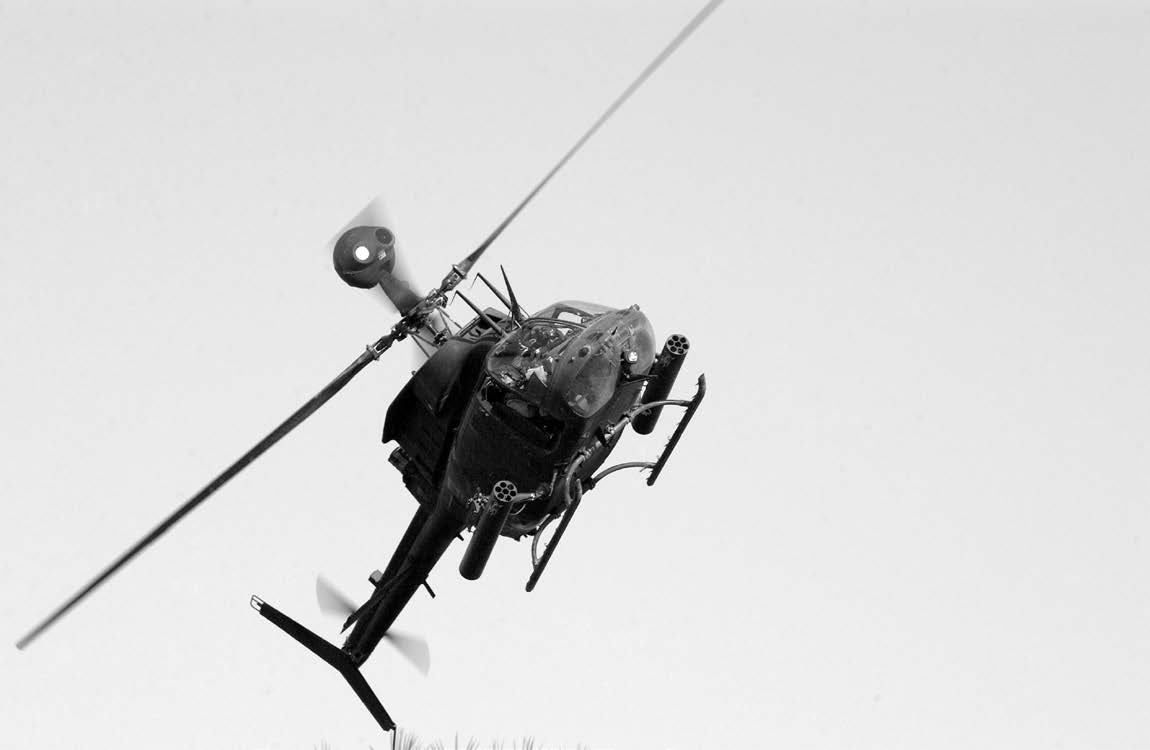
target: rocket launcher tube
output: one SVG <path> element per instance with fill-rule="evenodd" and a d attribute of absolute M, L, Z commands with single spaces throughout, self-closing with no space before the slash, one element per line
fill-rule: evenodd
<path fill-rule="evenodd" d="M 496 483 L 492 493 L 491 499 L 481 513 L 470 541 L 461 560 L 459 568 L 460 574 L 468 580 L 475 580 L 480 577 L 489 559 L 495 545 L 507 521 L 514 500 L 518 495 L 515 485 L 508 481 L 504 480 Z"/>
<path fill-rule="evenodd" d="M 689 340 L 681 334 L 672 334 L 666 341 L 662 350 L 652 367 L 650 377 L 643 392 L 641 403 L 646 404 L 667 399 L 676 379 L 689 348 Z M 663 407 L 657 406 L 636 416 L 632 423 L 633 428 L 640 434 L 648 434 L 653 431 Z"/>

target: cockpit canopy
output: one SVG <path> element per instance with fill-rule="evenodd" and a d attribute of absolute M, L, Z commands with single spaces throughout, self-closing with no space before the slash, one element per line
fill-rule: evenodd
<path fill-rule="evenodd" d="M 617 311 L 617 309 L 594 303 L 568 300 L 554 303 L 535 314 L 532 318 L 539 319 L 572 322 L 585 326 L 593 319 L 605 313 Z"/>
<path fill-rule="evenodd" d="M 609 401 L 618 383 L 623 360 L 629 361 L 632 374 L 645 374 L 653 363 L 655 356 L 654 334 L 650 322 L 637 306 L 621 310 L 586 302 L 562 301 L 544 308 L 502 339 L 488 354 L 486 366 L 488 373 L 526 413 L 533 409 L 558 419 L 573 416 L 585 418 L 595 413 Z"/>

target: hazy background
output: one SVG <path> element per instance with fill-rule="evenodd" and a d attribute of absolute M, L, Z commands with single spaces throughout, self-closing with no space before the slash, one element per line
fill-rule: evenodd
<path fill-rule="evenodd" d="M 1147 3 L 758 3 L 729 0 L 540 196 L 482 261 L 487 273 L 504 263 L 529 308 L 567 297 L 644 307 L 661 337 L 679 331 L 693 340 L 682 389 L 705 370 L 712 391 L 656 488 L 631 475 L 607 482 L 589 497 L 534 595 L 527 595 L 528 544 L 502 543 L 479 583 L 459 578 L 457 545 L 398 624 L 431 640 L 434 666 L 427 680 L 382 646 L 365 673 L 398 721 L 426 737 L 535 735 L 548 742 L 619 748 L 1136 748 L 1150 746 L 1150 512 L 1149 212 L 1150 16 Z M 33 646 L 18 653 L 10 643 L 344 367 L 395 319 L 371 297 L 340 284 L 320 248 L 374 194 L 387 197 L 401 246 L 424 287 L 473 248 L 701 4 L 695 0 L 573 3 L 255 2 L 13 3 L 0 4 L 0 465 L 0 632 L 0 745 L 27 748 L 310 748 L 324 739 L 340 750 L 386 745 L 372 720 L 338 676 L 247 608 L 253 592 L 334 639 L 312 596 L 318 571 L 363 597 L 415 508 L 379 441 L 384 410 L 410 369 L 409 351 L 395 351 Z M 661 448 L 663 435 L 626 440 L 616 457 L 646 459 Z"/>

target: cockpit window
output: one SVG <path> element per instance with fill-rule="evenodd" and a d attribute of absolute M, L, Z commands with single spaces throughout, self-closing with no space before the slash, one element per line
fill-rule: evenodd
<path fill-rule="evenodd" d="M 550 305 L 537 313 L 533 318 L 551 319 L 585 325 L 595 318 L 614 309 L 600 304 L 579 301 L 567 300 Z"/>
<path fill-rule="evenodd" d="M 647 317 L 636 307 L 620 310 L 590 303 L 570 301 L 551 305 L 510 333 L 490 350 L 487 360 L 487 370 L 493 381 L 507 391 L 507 404 L 519 404 L 519 409 L 531 413 L 529 406 L 558 420 L 571 415 L 589 417 L 605 405 L 614 394 L 625 360 L 633 374 L 646 374 L 654 360 L 654 335 Z"/>
<path fill-rule="evenodd" d="M 508 388 L 521 394 L 527 402 L 539 405 L 548 388 L 551 384 L 556 364 L 566 346 L 581 327 L 560 321 L 531 319 L 526 322 L 523 327 L 513 332 L 493 347 L 488 357 L 488 371 L 495 380 Z"/>
<path fill-rule="evenodd" d="M 614 394 L 625 358 L 635 373 L 645 373 L 654 361 L 654 337 L 652 328 L 645 315 L 636 308 L 603 315 L 584 330 L 567 346 L 564 367 L 564 377 L 559 384 L 566 405 L 577 415 L 587 417 L 598 411 Z"/>

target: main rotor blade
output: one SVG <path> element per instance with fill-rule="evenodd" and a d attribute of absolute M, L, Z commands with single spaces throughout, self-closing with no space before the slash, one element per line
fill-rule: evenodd
<path fill-rule="evenodd" d="M 462 274 L 466 275 L 486 250 L 534 197 L 551 179 L 621 106 L 698 27 L 721 4 L 722 0 L 710 0 L 686 25 L 623 92 L 611 104 L 607 109 L 514 209 L 475 250 L 456 266 Z"/>
<path fill-rule="evenodd" d="M 364 368 L 390 347 L 395 334 L 388 334 L 367 349 L 338 376 L 242 456 L 114 561 L 104 570 L 17 642 L 16 647 L 22 650 L 122 567 L 159 538 L 185 516 L 207 499 L 238 473 L 310 416 L 344 387 Z"/>

